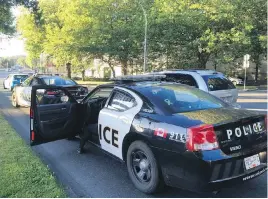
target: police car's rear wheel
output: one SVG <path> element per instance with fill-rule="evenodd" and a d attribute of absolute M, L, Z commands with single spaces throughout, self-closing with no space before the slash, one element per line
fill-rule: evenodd
<path fill-rule="evenodd" d="M 137 188 L 143 192 L 148 193 L 153 193 L 157 191 L 158 191 L 158 189 L 162 183 L 160 177 L 160 173 L 158 167 L 157 162 L 152 151 L 147 144 L 141 141 L 134 141 L 130 146 L 127 153 L 127 166 L 129 175 L 132 181 Z"/>
<path fill-rule="evenodd" d="M 12 94 L 12 105 L 15 107 L 19 107 L 18 102 L 17 104 L 17 99 L 14 91 Z"/>

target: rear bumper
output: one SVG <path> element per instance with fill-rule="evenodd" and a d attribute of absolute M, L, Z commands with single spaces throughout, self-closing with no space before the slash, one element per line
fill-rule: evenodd
<path fill-rule="evenodd" d="M 220 159 L 216 159 L 216 157 L 219 157 L 220 150 L 212 151 L 207 153 L 211 154 L 202 154 L 203 158 L 199 157 L 195 154 L 190 152 L 186 152 L 182 154 L 172 152 L 154 148 L 154 152 L 156 155 L 162 171 L 163 178 L 166 184 L 173 187 L 176 187 L 193 191 L 202 192 L 217 190 L 226 187 L 231 186 L 237 183 L 242 183 L 246 181 L 254 178 L 264 173 L 267 169 L 267 150 L 262 150 L 259 154 L 261 164 L 253 169 L 247 170 L 244 167 L 244 158 L 255 154 L 257 153 L 249 154 L 244 156 L 234 157 L 225 156 L 224 158 Z M 207 157 L 213 157 L 214 155 L 215 160 L 204 160 L 205 155 Z"/>

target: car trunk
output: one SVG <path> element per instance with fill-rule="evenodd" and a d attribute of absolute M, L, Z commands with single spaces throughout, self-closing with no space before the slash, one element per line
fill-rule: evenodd
<path fill-rule="evenodd" d="M 213 91 L 209 91 L 209 93 L 217 97 L 230 104 L 236 103 L 238 97 L 238 93 L 237 89 L 230 89 L 228 90 L 221 90 Z"/>
<path fill-rule="evenodd" d="M 222 75 L 214 74 L 212 75 L 203 75 L 202 77 L 207 85 L 209 93 L 217 97 L 230 104 L 236 103 L 238 96 L 238 92 L 237 90 L 231 81 Z"/>
<path fill-rule="evenodd" d="M 256 148 L 264 147 L 265 148 L 267 140 L 267 128 L 265 122 L 265 116 L 261 114 L 254 112 L 246 110 L 241 109 L 223 108 L 213 109 L 202 110 L 184 113 L 180 113 L 180 115 L 184 115 L 190 119 L 199 121 L 199 125 L 206 124 L 212 124 L 216 133 L 220 149 L 227 155 L 235 153 L 242 152 L 252 151 Z"/>
<path fill-rule="evenodd" d="M 235 120 L 236 121 L 220 124 L 215 126 L 214 128 L 216 132 L 219 145 L 222 151 L 227 155 L 239 152 L 243 152 L 252 151 L 256 148 L 262 147 L 262 145 L 266 145 L 267 139 L 267 130 L 265 126 L 265 116 L 251 116 L 247 117 Z"/>

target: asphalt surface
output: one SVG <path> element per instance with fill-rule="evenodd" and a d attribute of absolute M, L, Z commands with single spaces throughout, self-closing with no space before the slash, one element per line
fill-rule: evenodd
<path fill-rule="evenodd" d="M 33 147 L 33 150 L 51 170 L 59 181 L 65 188 L 70 197 L 137 197 L 162 197 L 166 198 L 173 197 L 179 198 L 184 197 L 239 197 L 243 198 L 252 197 L 267 198 L 267 173 L 242 184 L 238 184 L 231 188 L 225 188 L 218 195 L 203 194 L 199 194 L 174 188 L 166 188 L 163 193 L 155 195 L 147 195 L 142 193 L 135 188 L 128 177 L 126 166 L 122 163 L 105 154 L 97 148 L 89 144 L 86 145 L 87 153 L 81 155 L 76 152 L 79 142 L 78 140 L 71 141 L 65 140 L 61 140 Z M 10 101 L 11 93 L 3 89 L 2 84 L 3 78 L 7 76 L 6 72 L 0 70 L 0 110 L 8 121 L 22 138 L 29 144 L 29 108 L 21 108 L 17 109 L 13 108 Z M 245 102 L 240 103 L 243 108 L 256 109 L 267 110 L 267 103 L 261 102 Z M 255 91 L 243 93 L 257 93 L 257 96 L 247 95 L 238 99 L 250 99 L 249 100 L 258 98 L 267 100 L 267 97 L 258 95 L 266 91 Z"/>

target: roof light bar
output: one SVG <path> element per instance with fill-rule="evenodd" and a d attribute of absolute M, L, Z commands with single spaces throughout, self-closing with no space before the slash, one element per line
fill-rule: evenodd
<path fill-rule="evenodd" d="M 110 79 L 113 81 L 127 81 L 131 82 L 148 81 L 161 81 L 164 77 L 165 79 L 166 75 L 162 75 L 154 74 L 156 75 L 151 75 L 147 74 L 149 75 L 135 75 L 121 76 Z"/>

